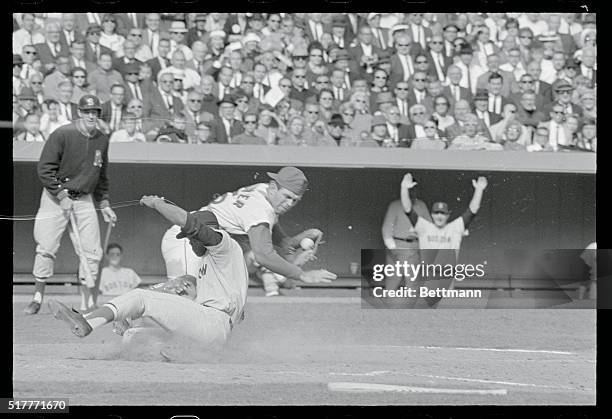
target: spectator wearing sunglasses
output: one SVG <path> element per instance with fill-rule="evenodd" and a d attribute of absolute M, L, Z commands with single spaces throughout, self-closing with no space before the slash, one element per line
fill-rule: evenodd
<path fill-rule="evenodd" d="M 41 64 L 38 58 L 36 48 L 32 45 L 25 45 L 21 54 L 22 63 L 21 66 L 20 78 L 27 81 L 32 73 L 40 70 Z"/>
<path fill-rule="evenodd" d="M 232 140 L 232 144 L 260 145 L 268 145 L 265 139 L 257 135 L 256 131 L 258 127 L 258 117 L 257 113 L 252 112 L 248 112 L 243 115 L 243 119 L 242 121 L 244 128 L 244 132 L 235 136 Z"/>
<path fill-rule="evenodd" d="M 454 118 L 450 113 L 450 102 L 446 96 L 442 95 L 438 95 L 433 98 L 433 107 L 432 118 L 435 118 L 437 122 L 437 126 L 439 130 L 444 131 L 449 127 L 455 125 L 456 122 Z"/>
<path fill-rule="evenodd" d="M 444 139 L 444 133 L 438 129 L 438 124 L 436 118 L 427 118 L 422 125 L 424 137 L 418 137 L 413 140 L 411 144 L 411 149 L 434 150 L 443 150 L 448 146 Z"/>
<path fill-rule="evenodd" d="M 27 83 L 31 88 L 36 98 L 38 105 L 42 106 L 45 99 L 43 89 L 43 77 L 42 73 L 36 71 L 32 72 L 27 81 Z"/>
<path fill-rule="evenodd" d="M 85 60 L 92 63 L 97 63 L 102 55 L 103 54 L 108 54 L 112 57 L 114 56 L 114 52 L 109 48 L 105 46 L 100 44 L 100 40 L 102 31 L 102 27 L 98 24 L 90 24 L 87 28 L 85 35 L 86 36 L 85 51 Z"/>

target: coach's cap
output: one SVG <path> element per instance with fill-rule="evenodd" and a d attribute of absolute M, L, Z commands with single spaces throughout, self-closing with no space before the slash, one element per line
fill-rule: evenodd
<path fill-rule="evenodd" d="M 268 176 L 277 182 L 282 187 L 300 196 L 304 194 L 308 185 L 307 179 L 302 171 L 295 167 L 290 166 L 288 167 L 284 167 L 277 173 L 267 172 Z"/>
<path fill-rule="evenodd" d="M 450 212 L 447 204 L 443 202 L 437 202 L 433 204 L 431 212 L 434 213 L 439 212 L 447 214 L 451 213 Z"/>
<path fill-rule="evenodd" d="M 96 96 L 90 94 L 82 96 L 78 103 L 78 109 L 83 110 L 90 110 L 92 109 L 101 111 L 102 109 L 100 102 L 100 101 L 97 96 Z"/>
<path fill-rule="evenodd" d="M 188 218 L 191 217 L 203 224 L 208 226 L 214 229 L 220 229 L 219 224 L 217 218 L 211 211 L 205 210 L 201 210 L 188 214 Z M 188 236 L 181 230 L 176 236 L 177 239 L 182 239 Z"/>

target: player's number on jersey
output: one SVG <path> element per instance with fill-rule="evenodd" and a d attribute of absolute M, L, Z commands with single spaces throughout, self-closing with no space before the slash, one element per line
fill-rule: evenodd
<path fill-rule="evenodd" d="M 231 204 L 237 207 L 241 209 L 244 205 L 246 200 L 250 198 L 250 196 L 248 193 L 252 192 L 256 188 L 253 186 L 249 187 L 244 187 L 236 191 L 232 192 L 228 192 L 223 195 L 218 197 L 212 201 L 212 204 L 219 204 L 227 198 L 231 196 L 236 200 Z"/>

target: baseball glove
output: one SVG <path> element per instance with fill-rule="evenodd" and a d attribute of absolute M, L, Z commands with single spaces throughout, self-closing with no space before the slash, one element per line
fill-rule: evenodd
<path fill-rule="evenodd" d="M 196 278 L 190 275 L 185 275 L 172 279 L 171 279 L 166 282 L 153 285 L 148 289 L 158 292 L 180 295 L 193 300 L 197 297 L 197 282 Z"/>

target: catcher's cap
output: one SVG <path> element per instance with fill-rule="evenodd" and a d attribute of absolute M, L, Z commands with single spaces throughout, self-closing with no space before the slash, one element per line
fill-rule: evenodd
<path fill-rule="evenodd" d="M 303 172 L 299 168 L 288 166 L 290 167 L 284 167 L 277 173 L 267 172 L 268 176 L 277 182 L 282 187 L 294 193 L 299 196 L 303 195 L 307 189 L 308 183 L 307 179 Z"/>
<path fill-rule="evenodd" d="M 210 211 L 206 210 L 197 211 L 189 214 L 201 223 L 210 227 L 214 229 L 220 229 L 219 224 L 217 219 L 215 215 Z M 176 236 L 177 239 L 181 239 L 187 237 L 187 235 L 181 231 Z"/>
<path fill-rule="evenodd" d="M 450 212 L 447 203 L 441 202 L 437 202 L 433 204 L 431 212 L 433 213 L 440 212 L 447 214 L 451 213 Z"/>
<path fill-rule="evenodd" d="M 78 105 L 79 110 L 89 110 L 93 109 L 101 111 L 102 109 L 100 102 L 100 101 L 97 96 L 91 95 L 85 95 L 80 98 Z"/>

